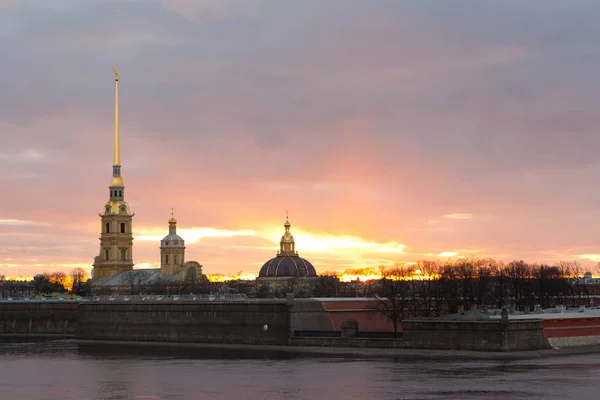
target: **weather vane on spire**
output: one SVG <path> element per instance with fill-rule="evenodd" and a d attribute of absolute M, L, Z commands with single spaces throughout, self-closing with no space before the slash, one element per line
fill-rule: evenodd
<path fill-rule="evenodd" d="M 113 71 L 115 75 L 115 77 L 118 81 L 119 77 L 119 72 L 117 68 L 113 68 Z"/>
<path fill-rule="evenodd" d="M 286 220 L 289 219 L 289 216 L 287 208 L 286 211 Z"/>
<path fill-rule="evenodd" d="M 174 213 L 174 208 L 171 208 L 171 216 L 173 219 Z"/>

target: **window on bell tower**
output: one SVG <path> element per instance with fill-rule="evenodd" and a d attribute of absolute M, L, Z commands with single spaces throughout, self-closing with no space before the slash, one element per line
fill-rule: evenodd
<path fill-rule="evenodd" d="M 120 225 L 120 229 L 121 233 L 125 233 L 125 223 L 121 223 Z"/>
<path fill-rule="evenodd" d="M 177 255 L 174 255 L 174 264 L 177 264 L 178 259 Z"/>
<path fill-rule="evenodd" d="M 110 223 L 106 223 L 105 230 L 106 233 L 110 233 Z"/>
<path fill-rule="evenodd" d="M 169 256 L 168 253 L 165 257 L 165 264 L 169 264 Z"/>
<path fill-rule="evenodd" d="M 122 261 L 126 260 L 126 249 L 121 249 L 120 254 L 121 252 L 120 256 L 121 254 L 121 260 L 124 260 Z"/>
<path fill-rule="evenodd" d="M 110 251 L 109 249 L 105 249 L 105 258 L 106 260 L 110 260 Z"/>

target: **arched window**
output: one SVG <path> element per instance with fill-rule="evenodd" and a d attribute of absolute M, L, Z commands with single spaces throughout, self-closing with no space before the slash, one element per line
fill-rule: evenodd
<path fill-rule="evenodd" d="M 106 233 L 110 233 L 110 223 L 106 223 L 105 230 Z"/>
<path fill-rule="evenodd" d="M 126 249 L 121 249 L 121 260 L 126 260 Z"/>
<path fill-rule="evenodd" d="M 177 255 L 174 255 L 174 264 L 177 264 L 178 259 Z"/>
<path fill-rule="evenodd" d="M 120 225 L 120 229 L 121 233 L 125 233 L 125 223 L 121 223 Z"/>
<path fill-rule="evenodd" d="M 105 249 L 105 258 L 106 260 L 110 260 L 110 251 L 109 249 Z"/>
<path fill-rule="evenodd" d="M 165 257 L 165 264 L 169 264 L 169 256 L 168 253 Z"/>

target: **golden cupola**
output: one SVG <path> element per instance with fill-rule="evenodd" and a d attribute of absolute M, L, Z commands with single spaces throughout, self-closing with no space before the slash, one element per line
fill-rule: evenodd
<path fill-rule="evenodd" d="M 297 254 L 295 251 L 295 243 L 293 235 L 290 232 L 291 225 L 288 218 L 286 216 L 286 220 L 284 224 L 285 231 L 281 238 L 280 243 L 280 248 L 279 255 L 293 255 Z"/>

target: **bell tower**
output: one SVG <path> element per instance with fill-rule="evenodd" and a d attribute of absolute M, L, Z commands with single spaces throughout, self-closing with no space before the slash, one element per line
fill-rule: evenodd
<path fill-rule="evenodd" d="M 113 276 L 120 272 L 133 269 L 133 261 L 132 248 L 133 244 L 132 225 L 132 219 L 134 215 L 130 210 L 128 203 L 124 201 L 125 189 L 121 175 L 120 154 L 120 146 L 118 93 L 119 73 L 114 68 L 115 77 L 114 154 L 112 172 L 112 176 L 109 186 L 109 200 L 105 205 L 103 213 L 99 214 L 101 218 L 101 226 L 100 249 L 99 255 L 94 260 L 94 267 L 92 275 L 94 279 Z"/>
<path fill-rule="evenodd" d="M 171 275 L 179 272 L 185 261 L 185 242 L 183 238 L 177 234 L 176 228 L 177 222 L 173 215 L 173 210 L 172 210 L 169 222 L 169 234 L 162 239 L 160 248 L 161 256 L 161 272 L 166 275 Z"/>

